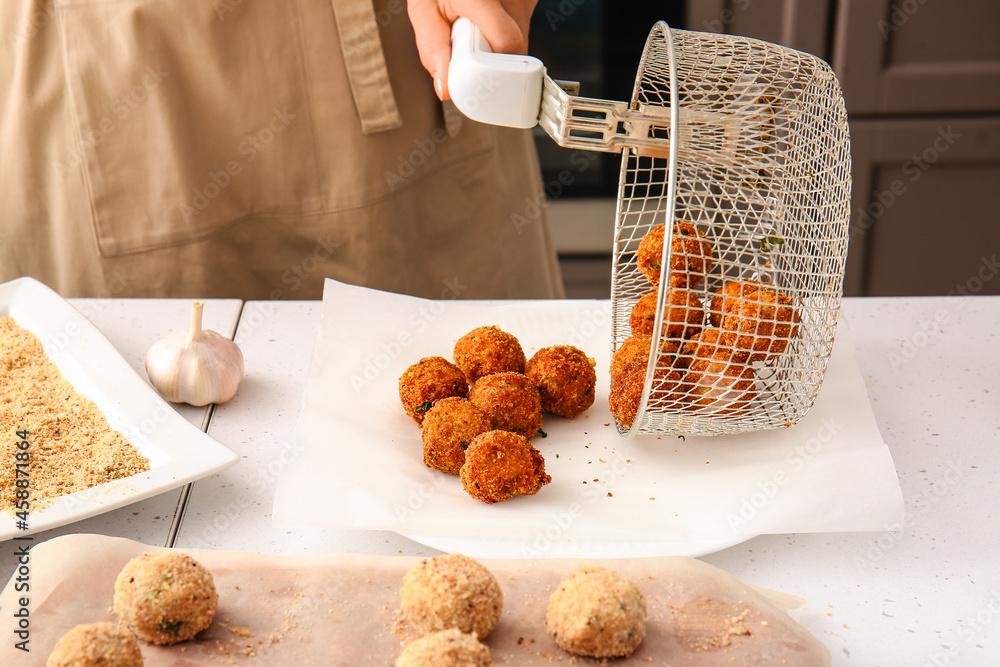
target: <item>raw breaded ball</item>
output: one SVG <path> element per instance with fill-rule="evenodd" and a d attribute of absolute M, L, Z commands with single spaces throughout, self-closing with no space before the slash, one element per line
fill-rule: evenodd
<path fill-rule="evenodd" d="M 694 293 L 686 289 L 674 288 L 668 290 L 663 321 L 663 335 L 669 338 L 685 339 L 694 336 L 703 328 L 706 316 L 703 303 Z M 632 334 L 653 335 L 657 305 L 657 292 L 644 295 L 633 307 L 629 320 Z"/>
<path fill-rule="evenodd" d="M 493 667 L 488 648 L 474 635 L 463 633 L 455 627 L 430 634 L 411 643 L 403 650 L 394 664 L 395 667 Z"/>
<path fill-rule="evenodd" d="M 647 609 L 645 599 L 637 585 L 615 571 L 593 566 L 583 566 L 564 578 L 550 598 L 546 614 L 546 627 L 561 648 L 573 654 L 601 658 L 624 657 L 632 654 L 644 639 L 646 632 Z"/>
<path fill-rule="evenodd" d="M 529 438 L 535 435 L 542 426 L 541 397 L 538 389 L 528 377 L 520 373 L 512 372 L 503 372 L 482 377 L 473 384 L 468 393 L 468 400 L 486 415 L 493 428 L 517 433 Z"/>
<path fill-rule="evenodd" d="M 479 562 L 462 554 L 452 553 L 422 560 L 404 575 L 401 590 L 401 611 L 416 631 L 423 635 L 453 628 L 465 633 L 473 633 L 484 639 L 496 625 L 500 617 L 503 604 L 503 594 L 493 574 Z"/>
<path fill-rule="evenodd" d="M 147 552 L 126 564 L 115 581 L 114 611 L 122 625 L 132 630 L 138 638 L 156 644 L 173 644 L 190 639 L 210 625 L 216 610 L 218 598 L 212 575 L 206 568 L 186 554 L 175 552 Z"/>
<path fill-rule="evenodd" d="M 544 457 L 528 441 L 524 436 L 506 431 L 494 430 L 477 436 L 466 451 L 466 460 L 460 471 L 460 478 L 467 493 L 474 498 L 490 504 L 503 501 L 518 495 L 533 495 L 552 480 L 545 472 Z"/>
<path fill-rule="evenodd" d="M 790 339 L 797 335 L 800 316 L 789 297 L 775 290 L 772 285 L 749 280 L 740 282 L 728 282 L 712 297 L 709 319 L 713 326 L 736 334 L 735 347 L 767 355 L 779 354 L 785 350 Z"/>
<path fill-rule="evenodd" d="M 465 451 L 474 437 L 492 428 L 486 415 L 467 400 L 459 397 L 449 397 L 438 401 L 426 414 L 422 426 L 423 461 L 428 467 L 452 474 L 458 474 L 465 459 Z"/>
<path fill-rule="evenodd" d="M 143 659 L 138 641 L 133 633 L 116 623 L 106 622 L 77 625 L 59 639 L 49 656 L 45 667 L 142 667 Z"/>
<path fill-rule="evenodd" d="M 524 373 L 526 359 L 522 348 L 517 338 L 494 325 L 476 328 L 460 338 L 455 345 L 453 355 L 456 364 L 466 375 L 469 382 L 473 383 L 481 377 L 492 374 L 508 371 Z"/>
<path fill-rule="evenodd" d="M 563 417 L 572 418 L 586 411 L 594 402 L 596 382 L 595 361 L 573 345 L 559 345 L 543 348 L 537 351 L 527 363 L 525 373 L 536 385 L 540 394 L 542 409 Z"/>
<path fill-rule="evenodd" d="M 713 254 L 712 246 L 691 223 L 679 221 L 674 224 L 670 256 L 670 287 L 680 288 L 697 286 L 711 270 Z M 641 273 L 654 285 L 659 285 L 665 235 L 665 225 L 659 225 L 648 232 L 641 241 L 636 256 L 637 265 Z"/>
<path fill-rule="evenodd" d="M 469 387 L 464 373 L 458 367 L 442 357 L 426 357 L 409 367 L 399 378 L 399 394 L 405 412 L 418 423 L 422 424 L 427 411 L 439 400 L 450 397 L 466 397 Z"/>

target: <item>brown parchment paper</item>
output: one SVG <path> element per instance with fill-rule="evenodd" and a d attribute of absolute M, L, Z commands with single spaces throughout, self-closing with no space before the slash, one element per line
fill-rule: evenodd
<path fill-rule="evenodd" d="M 184 549 L 213 572 L 220 602 L 213 625 L 192 641 L 165 648 L 142 644 L 145 665 L 298 665 L 391 666 L 406 642 L 416 637 L 398 612 L 401 577 L 420 559 L 352 554 L 277 556 L 252 553 Z M 793 596 L 757 589 L 706 563 L 684 557 L 602 560 L 593 564 L 617 570 L 637 583 L 647 599 L 649 617 L 646 640 L 630 658 L 604 662 L 611 665 L 668 665 L 672 667 L 725 665 L 811 667 L 830 665 L 827 648 L 785 613 L 802 602 Z M 15 592 L 15 573 L 0 596 L 0 631 L 0 665 L 43 665 L 56 641 L 74 625 L 114 619 L 111 609 L 115 577 L 128 560 L 146 551 L 162 550 L 129 540 L 93 535 L 67 535 L 33 546 L 29 560 L 29 592 Z M 598 665 L 602 661 L 569 656 L 545 632 L 544 619 L 548 598 L 561 578 L 586 561 L 563 559 L 519 560 L 479 560 L 496 575 L 505 596 L 501 620 L 486 641 L 496 665 Z M 22 596 L 30 597 L 30 654 L 14 648 L 14 614 Z"/>

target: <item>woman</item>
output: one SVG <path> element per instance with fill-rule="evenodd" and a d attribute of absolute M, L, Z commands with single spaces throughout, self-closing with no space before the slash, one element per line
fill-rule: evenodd
<path fill-rule="evenodd" d="M 544 195 L 530 133 L 481 125 L 465 119 L 446 101 L 449 23 L 460 13 L 475 21 L 498 50 L 523 50 L 533 2 L 412 0 L 409 9 L 402 0 L 154 0 L 142 2 L 23 0 L 2 3 L 0 17 L 8 45 L 0 51 L 0 152 L 3 168 L 0 195 L 5 210 L 0 233 L 0 280 L 33 275 L 66 296 L 237 297 L 247 299 L 320 298 L 323 277 L 432 298 L 552 298 L 563 293 L 544 215 L 532 217 Z"/>

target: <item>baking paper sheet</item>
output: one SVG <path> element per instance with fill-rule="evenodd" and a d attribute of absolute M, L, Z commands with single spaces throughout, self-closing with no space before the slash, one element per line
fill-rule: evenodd
<path fill-rule="evenodd" d="M 404 574 L 419 561 L 414 558 L 339 554 L 289 557 L 213 550 L 184 550 L 212 572 L 220 599 L 213 624 L 191 641 L 167 647 L 140 644 L 146 667 L 208 665 L 389 666 L 415 634 L 399 614 L 399 590 Z M 785 613 L 801 602 L 789 595 L 751 588 L 718 568 L 686 557 L 601 562 L 636 582 L 646 599 L 649 616 L 645 640 L 630 658 L 614 661 L 615 666 L 666 664 L 676 667 L 710 667 L 734 665 L 821 667 L 830 663 L 826 647 Z M 129 540 L 92 535 L 66 535 L 37 545 L 30 552 L 29 653 L 17 650 L 9 628 L 8 641 L 0 642 L 0 665 L 41 666 L 59 638 L 77 624 L 112 620 L 113 583 L 122 567 L 132 558 L 154 549 Z M 534 560 L 481 560 L 496 577 L 504 596 L 502 619 L 485 640 L 496 665 L 599 665 L 599 660 L 573 658 L 560 650 L 544 627 L 545 607 L 558 581 L 584 562 L 556 559 Z M 13 578 L 0 596 L 0 612 L 12 629 L 20 595 Z M 739 634 L 731 634 L 733 617 L 740 617 Z"/>
<path fill-rule="evenodd" d="M 901 517 L 902 497 L 892 460 L 876 426 L 845 323 L 841 321 L 825 383 L 811 412 L 794 427 L 748 434 L 712 437 L 620 436 L 608 408 L 610 349 L 610 306 L 604 301 L 544 301 L 494 302 L 430 301 L 327 281 L 323 302 L 323 318 L 305 391 L 295 441 L 299 455 L 279 478 L 274 507 L 275 525 L 393 530 L 433 545 L 435 536 L 476 555 L 510 554 L 512 544 L 520 556 L 607 555 L 609 545 L 623 545 L 611 555 L 631 555 L 629 544 L 639 553 L 698 555 L 703 544 L 725 546 L 765 533 L 877 531 Z M 536 494 L 489 506 L 466 495 L 458 478 L 424 467 L 419 428 L 403 411 L 398 396 L 398 378 L 408 366 L 429 355 L 450 358 L 455 341 L 474 327 L 495 324 L 518 337 L 528 357 L 543 346 L 572 343 L 597 360 L 598 384 L 594 407 L 571 421 L 545 413 L 543 427 L 548 436 L 531 439 L 544 456 L 552 482 Z"/>

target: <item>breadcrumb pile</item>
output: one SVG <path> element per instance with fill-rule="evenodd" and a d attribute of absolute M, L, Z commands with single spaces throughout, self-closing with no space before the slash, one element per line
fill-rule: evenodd
<path fill-rule="evenodd" d="M 0 317 L 0 484 L 0 509 L 13 514 L 17 504 L 17 463 L 25 461 L 20 452 L 27 451 L 29 468 L 22 466 L 20 480 L 28 479 L 31 511 L 41 509 L 61 496 L 149 470 L 148 460 L 133 447 L 122 434 L 112 429 L 94 402 L 78 393 L 49 358 L 37 336 L 20 326 L 9 316 Z M 17 434 L 25 431 L 29 445 L 25 451 L 16 445 L 24 440 Z"/>

